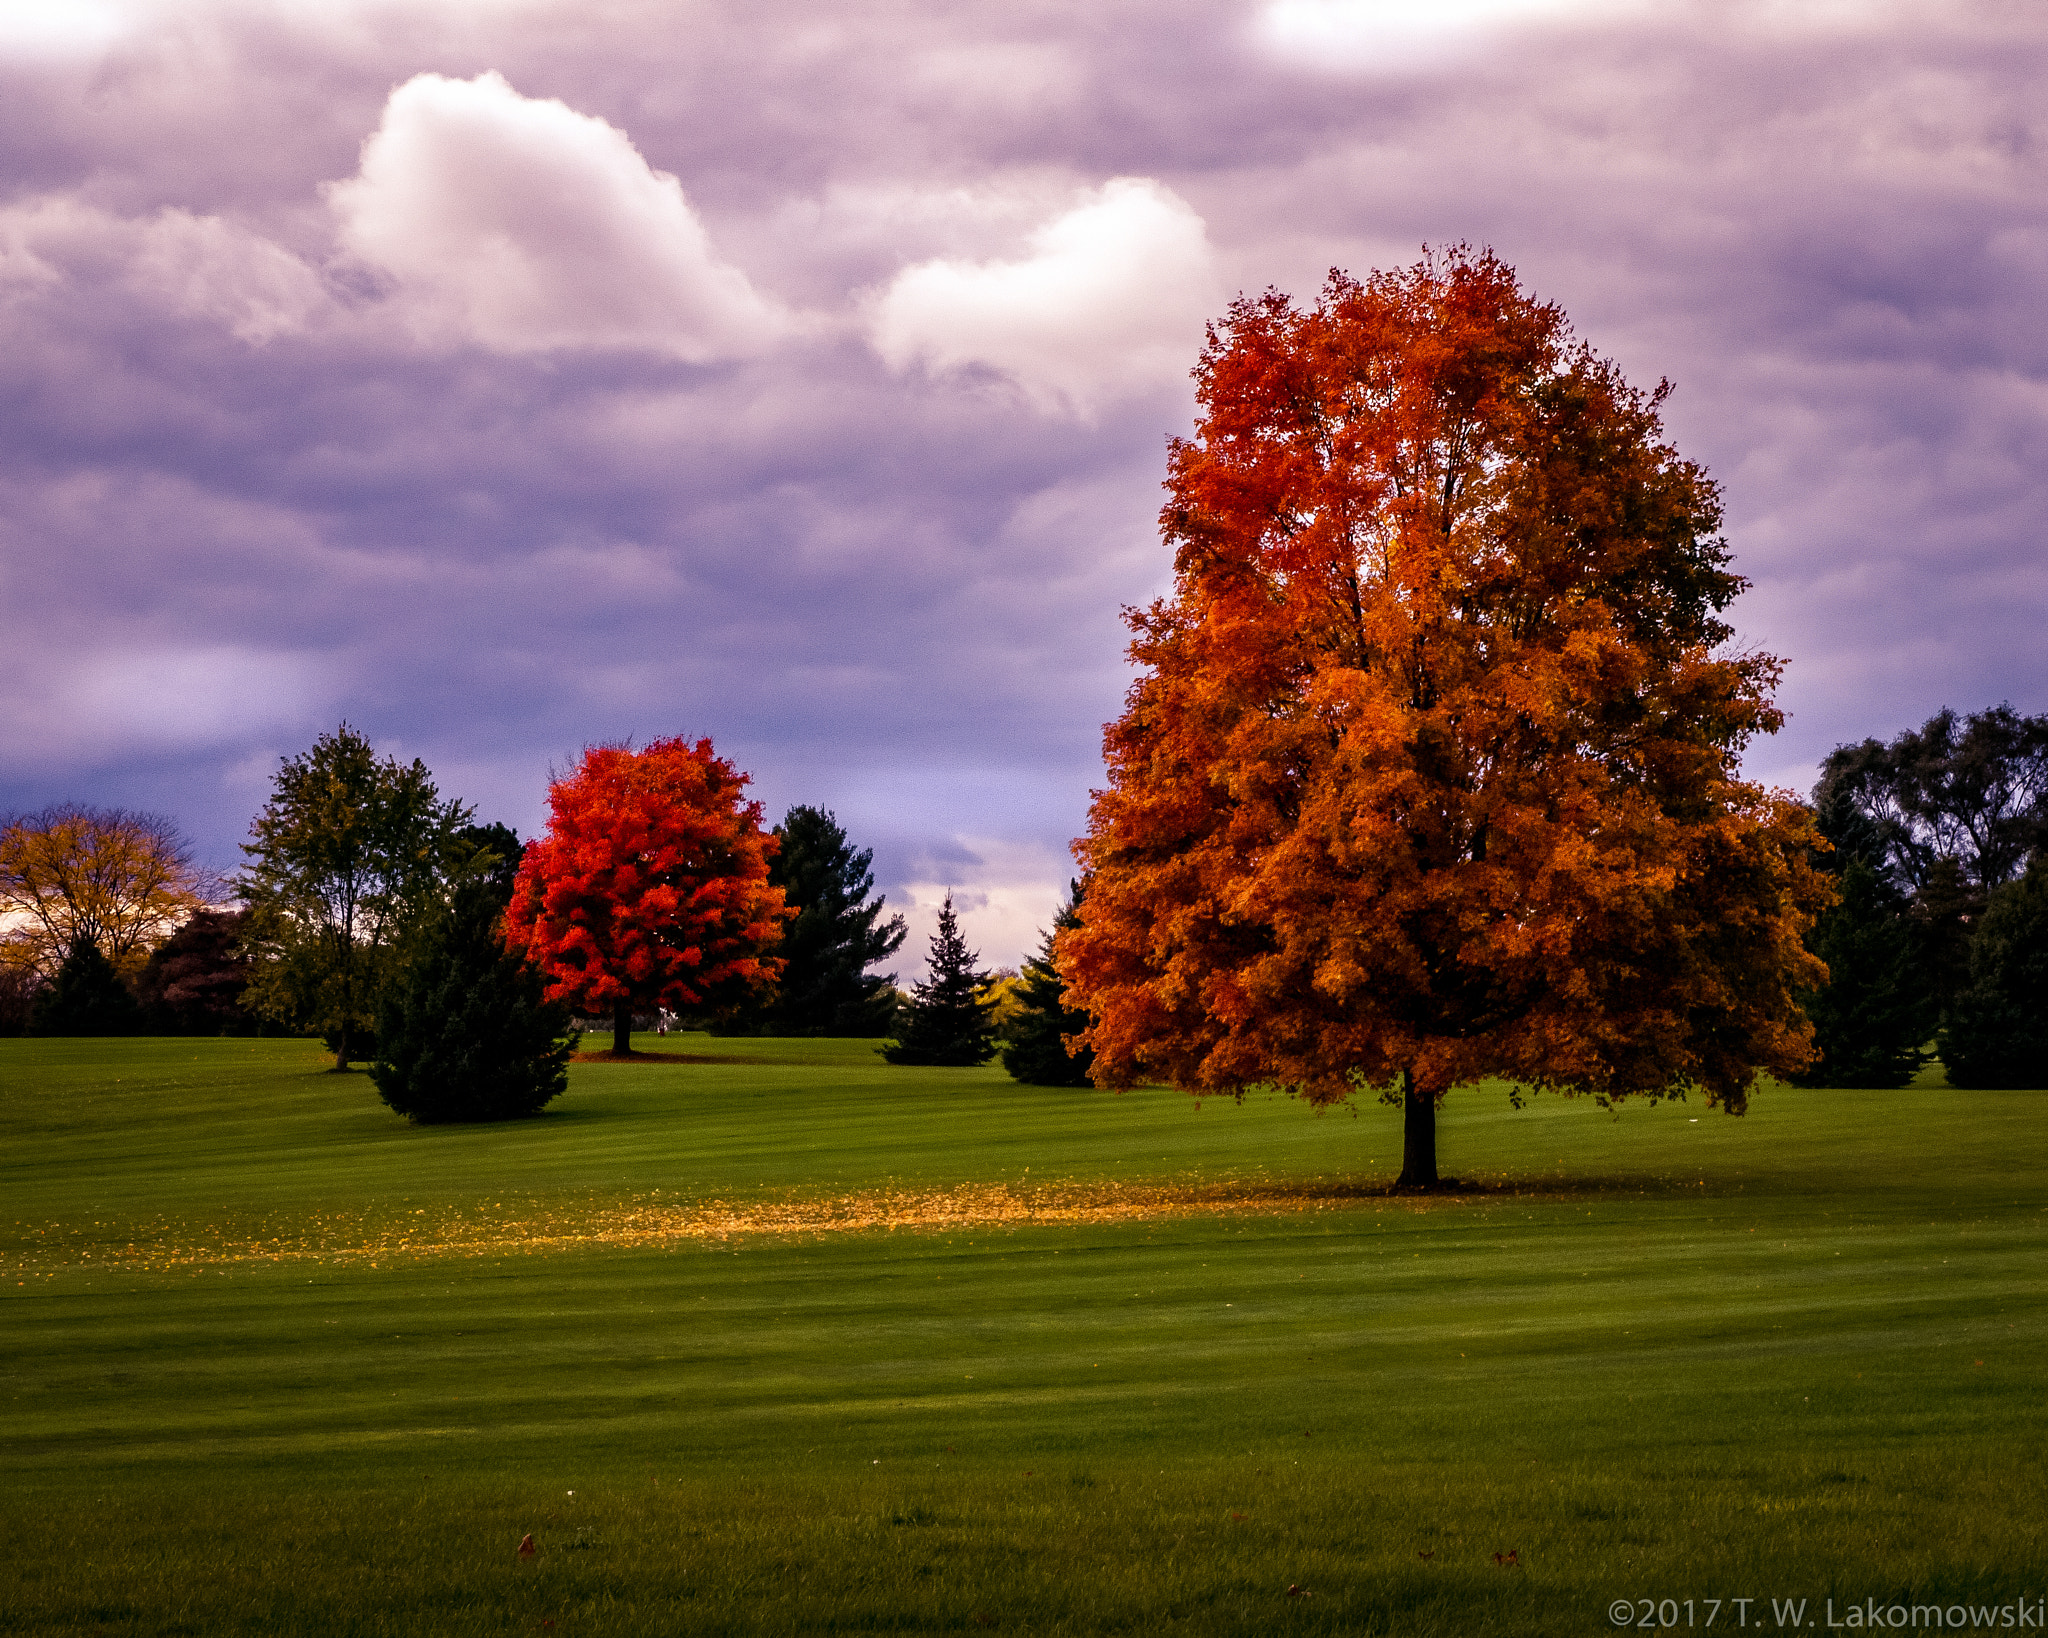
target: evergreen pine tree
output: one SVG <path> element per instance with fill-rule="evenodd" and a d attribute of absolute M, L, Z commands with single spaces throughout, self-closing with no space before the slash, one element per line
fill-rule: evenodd
<path fill-rule="evenodd" d="M 1070 1054 L 1061 1038 L 1087 1028 L 1089 1015 L 1064 1006 L 1065 985 L 1052 964 L 1055 940 L 1061 930 L 1077 925 L 1083 890 L 1078 882 L 1070 883 L 1069 901 L 1057 911 L 1053 926 L 1045 935 L 1039 955 L 1025 964 L 1020 983 L 1021 1008 L 1010 1030 L 1010 1040 L 1001 1053 L 1004 1066 L 1015 1079 L 1028 1084 L 1056 1086 L 1089 1086 L 1093 1050 L 1083 1046 L 1078 1055 Z"/>
<path fill-rule="evenodd" d="M 369 1072 L 387 1106 L 419 1123 L 496 1120 L 534 1114 L 566 1087 L 568 1061 L 577 1043 L 566 1007 L 543 1001 L 544 977 L 503 944 L 501 890 L 488 873 L 478 871 L 459 880 L 446 906 L 427 916 L 408 942 L 401 965 L 382 995 L 376 1025 L 378 1055 Z"/>
<path fill-rule="evenodd" d="M 1839 879 L 1841 899 L 1815 923 L 1807 946 L 1827 964 L 1830 982 L 1821 990 L 1802 995 L 1802 1003 L 1814 1026 L 1819 1059 L 1797 1079 L 1802 1085 L 1856 1088 L 1889 1088 L 1905 1085 L 1927 1059 L 1923 1047 L 1935 1028 L 1934 1001 L 1919 969 L 1913 933 L 1905 918 L 1903 901 L 1862 858 L 1851 856 Z"/>
<path fill-rule="evenodd" d="M 75 937 L 51 984 L 38 994 L 32 1018 L 31 1033 L 45 1036 L 102 1036 L 135 1034 L 141 1023 L 141 1011 L 134 997 L 90 935 Z"/>
<path fill-rule="evenodd" d="M 784 1035 L 880 1036 L 889 1032 L 895 1012 L 894 974 L 871 976 L 869 971 L 901 947 L 907 932 L 901 915 L 880 921 L 885 901 L 873 893 L 872 849 L 855 849 L 832 812 L 802 805 L 791 808 L 775 832 L 781 845 L 770 865 L 769 879 L 797 912 L 772 953 L 786 963 L 775 990 L 763 1000 L 742 1006 L 725 1027 L 742 1032 Z"/>
<path fill-rule="evenodd" d="M 997 1047 L 991 1006 L 981 998 L 992 976 L 976 969 L 977 954 L 969 949 L 959 931 L 949 893 L 940 912 L 939 927 L 930 942 L 928 979 L 916 985 L 911 1000 L 898 1011 L 898 1039 L 880 1049 L 888 1062 L 905 1065 L 977 1066 L 986 1063 Z"/>
<path fill-rule="evenodd" d="M 1969 985 L 1957 995 L 1939 1040 L 1940 1055 L 1952 1085 L 1970 1088 L 2048 1088 L 2048 858 L 2037 852 L 2023 878 L 1995 892 L 1971 943 Z"/>

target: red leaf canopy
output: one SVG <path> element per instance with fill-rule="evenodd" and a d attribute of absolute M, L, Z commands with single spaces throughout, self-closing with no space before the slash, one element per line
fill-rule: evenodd
<path fill-rule="evenodd" d="M 525 851 L 507 918 L 507 939 L 548 977 L 548 999 L 568 1002 L 583 1012 L 717 1005 L 774 981 L 783 963 L 762 953 L 777 942 L 788 913 L 781 890 L 768 882 L 768 865 L 777 841 L 762 828 L 762 807 L 741 797 L 749 777 L 714 753 L 710 739 L 672 738 L 635 750 L 626 746 L 591 747 L 573 773 L 550 784 L 548 832 Z"/>

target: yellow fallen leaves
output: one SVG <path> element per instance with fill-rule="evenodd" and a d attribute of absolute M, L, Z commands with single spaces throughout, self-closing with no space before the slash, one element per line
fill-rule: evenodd
<path fill-rule="evenodd" d="M 1382 1206 L 1395 1203 L 1354 1185 L 1220 1182 L 1133 1184 L 1103 1182 L 1017 1186 L 999 1183 L 873 1189 L 833 1195 L 792 1195 L 771 1199 L 668 1202 L 644 1197 L 617 1204 L 502 1206 L 447 1213 L 430 1222 L 405 1219 L 390 1223 L 338 1216 L 310 1218 L 291 1232 L 248 1237 L 209 1234 L 195 1243 L 169 1223 L 124 1242 L 97 1242 L 50 1224 L 38 1253 L 14 1260 L 14 1271 L 55 1266 L 113 1266 L 154 1269 L 253 1262 L 377 1263 L 400 1258 L 479 1257 L 601 1247 L 644 1248 L 754 1236 L 783 1237 L 903 1230 L 928 1232 L 981 1227 L 1104 1223 L 1170 1216 L 1317 1211 L 1372 1199 Z"/>

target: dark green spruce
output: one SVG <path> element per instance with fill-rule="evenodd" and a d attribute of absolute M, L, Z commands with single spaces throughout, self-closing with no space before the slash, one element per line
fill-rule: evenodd
<path fill-rule="evenodd" d="M 1951 1085 L 1968 1088 L 2048 1088 L 2048 855 L 2037 851 L 2024 876 L 1994 893 L 1970 946 L 1970 984 L 1957 995 L 1940 1038 L 1940 1054 Z"/>
<path fill-rule="evenodd" d="M 386 1105 L 420 1124 L 508 1119 L 537 1113 L 567 1086 L 567 1064 L 577 1042 L 566 1007 L 545 1002 L 542 975 L 503 945 L 502 918 L 510 873 L 491 868 L 504 860 L 497 847 L 475 854 L 443 905 L 424 916 L 407 941 L 401 962 L 382 993 L 376 1027 L 378 1054 L 369 1071 Z"/>
<path fill-rule="evenodd" d="M 977 1066 L 987 1062 L 997 1047 L 992 1004 L 982 999 L 992 976 L 976 968 L 978 958 L 961 937 L 949 893 L 940 912 L 939 925 L 930 942 L 928 978 L 916 986 L 911 999 L 898 1010 L 897 1038 L 880 1049 L 888 1062 L 904 1065 Z"/>
<path fill-rule="evenodd" d="M 1028 1084 L 1055 1086 L 1089 1086 L 1093 1051 L 1083 1046 L 1077 1055 L 1069 1052 L 1061 1038 L 1087 1028 L 1090 1015 L 1065 1006 L 1065 984 L 1051 963 L 1058 932 L 1079 925 L 1078 909 L 1084 893 L 1080 883 L 1070 883 L 1068 902 L 1057 911 L 1052 929 L 1046 931 L 1039 955 L 1024 964 L 1019 992 L 1022 1008 L 1010 1027 L 1010 1040 L 1001 1053 L 1004 1067 L 1015 1079 Z"/>
<path fill-rule="evenodd" d="M 884 900 L 873 895 L 872 849 L 855 849 L 832 813 L 815 807 L 793 806 L 775 832 L 781 845 L 770 866 L 770 881 L 783 889 L 787 903 L 798 911 L 773 953 L 786 963 L 777 987 L 768 997 L 741 1010 L 721 1025 L 726 1032 L 792 1036 L 878 1037 L 891 1032 L 896 1005 L 893 974 L 871 975 L 869 971 L 900 949 L 907 931 L 902 916 L 881 920 Z"/>
<path fill-rule="evenodd" d="M 103 1036 L 136 1034 L 143 1018 L 134 996 L 92 938 L 83 934 L 74 939 L 52 982 L 39 993 L 34 1004 L 30 1033 L 46 1036 Z"/>

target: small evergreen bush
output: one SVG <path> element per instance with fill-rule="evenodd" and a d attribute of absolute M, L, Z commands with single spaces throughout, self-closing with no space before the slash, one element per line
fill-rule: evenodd
<path fill-rule="evenodd" d="M 369 1072 L 387 1106 L 417 1123 L 490 1121 L 535 1114 L 566 1087 L 568 1062 L 577 1042 L 566 1007 L 544 1001 L 542 975 L 505 947 L 501 929 L 502 899 L 489 880 L 473 877 L 457 884 L 446 907 L 429 914 L 410 940 L 399 970 L 384 991 L 377 1018 L 378 1053 Z"/>

